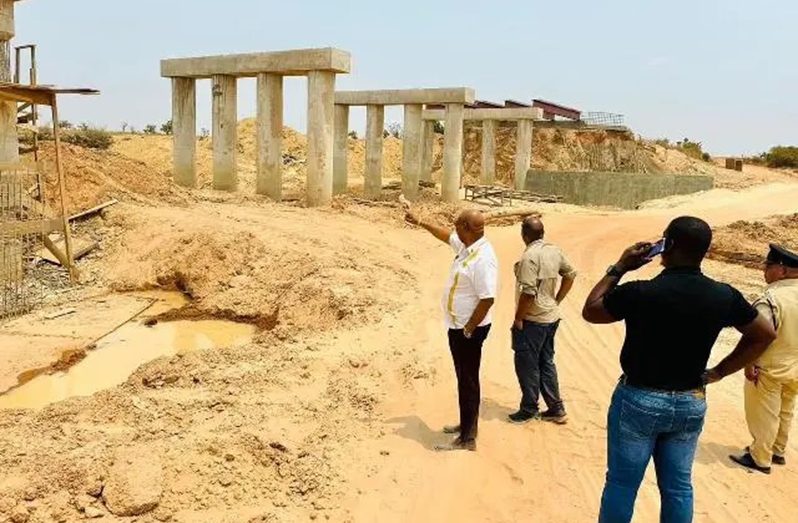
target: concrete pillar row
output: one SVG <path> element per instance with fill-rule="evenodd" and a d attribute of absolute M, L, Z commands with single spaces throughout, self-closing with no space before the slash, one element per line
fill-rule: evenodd
<path fill-rule="evenodd" d="M 517 139 L 516 148 L 514 185 L 516 190 L 524 190 L 526 185 L 526 177 L 531 165 L 533 130 L 533 122 L 530 120 L 519 120 L 517 126 Z"/>
<path fill-rule="evenodd" d="M 367 105 L 366 145 L 364 183 L 364 193 L 367 198 L 377 198 L 381 195 L 382 185 L 383 144 L 384 138 L 384 106 L 378 105 Z"/>
<path fill-rule="evenodd" d="M 495 120 L 483 120 L 482 125 L 482 176 L 480 177 L 483 184 L 490 185 L 496 181 L 496 129 L 499 123 Z"/>
<path fill-rule="evenodd" d="M 335 73 L 327 71 L 309 71 L 308 76 L 308 112 L 307 135 L 308 144 L 306 202 L 311 207 L 331 204 L 333 184 L 334 110 Z"/>
<path fill-rule="evenodd" d="M 172 78 L 172 112 L 174 153 L 173 154 L 173 176 L 176 184 L 187 187 L 196 187 L 197 182 L 196 167 L 196 80 L 192 78 L 179 78 Z"/>
<path fill-rule="evenodd" d="M 406 104 L 404 108 L 403 155 L 402 193 L 409 200 L 414 201 L 418 196 L 418 186 L 422 165 L 422 154 L 423 122 L 422 118 L 423 104 Z"/>
<path fill-rule="evenodd" d="M 213 189 L 235 192 L 237 185 L 237 77 L 227 75 L 213 75 L 212 80 L 212 133 L 213 155 Z"/>
<path fill-rule="evenodd" d="M 334 126 L 335 126 L 334 147 L 333 192 L 334 195 L 345 193 L 347 189 L 348 181 L 348 140 L 350 108 L 346 105 L 335 105 Z"/>
<path fill-rule="evenodd" d="M 459 191 L 461 182 L 464 108 L 464 104 L 446 104 L 445 113 L 444 145 L 443 158 L 443 176 L 441 184 L 441 195 L 443 200 L 449 202 L 455 202 L 459 200 Z"/>
<path fill-rule="evenodd" d="M 282 172 L 283 168 L 282 157 L 283 103 L 283 75 L 268 73 L 262 73 L 257 75 L 257 158 L 256 193 L 268 196 L 275 201 L 280 201 L 282 197 Z"/>
<path fill-rule="evenodd" d="M 421 167 L 420 180 L 425 181 L 432 181 L 432 169 L 434 157 L 434 144 L 435 140 L 434 125 L 435 122 L 431 121 L 424 121 L 422 144 L 422 163 Z"/>

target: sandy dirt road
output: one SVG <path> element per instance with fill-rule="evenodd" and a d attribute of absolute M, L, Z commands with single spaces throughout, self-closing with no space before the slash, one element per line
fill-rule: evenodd
<path fill-rule="evenodd" d="M 620 372 L 618 357 L 624 326 L 591 326 L 581 319 L 580 310 L 588 290 L 627 245 L 637 240 L 657 238 L 672 217 L 695 213 L 717 226 L 737 220 L 797 211 L 798 185 L 769 185 L 715 199 L 698 199 L 671 209 L 652 209 L 616 214 L 600 213 L 580 215 L 550 214 L 544 217 L 548 240 L 561 245 L 581 273 L 564 307 L 564 318 L 557 337 L 557 363 L 570 423 L 562 427 L 540 422 L 515 427 L 504 420 L 517 406 L 519 394 L 513 367 L 509 331 L 512 315 L 512 265 L 522 248 L 518 227 L 489 229 L 488 236 L 496 248 L 501 268 L 500 296 L 491 333 L 485 347 L 482 370 L 483 399 L 478 453 L 435 453 L 431 447 L 447 439 L 439 431 L 443 424 L 455 421 L 456 403 L 452 368 L 437 307 L 451 252 L 418 232 L 423 274 L 421 302 L 410 317 L 402 318 L 396 336 L 418 340 L 418 351 L 438 377 L 411 388 L 394 388 L 386 391 L 385 439 L 365 443 L 355 456 L 351 478 L 354 487 L 347 503 L 354 521 L 448 521 L 493 522 L 516 521 L 567 522 L 595 521 L 605 472 L 605 420 L 609 399 Z M 726 456 L 749 442 L 741 403 L 742 375 L 733 376 L 712 387 L 708 395 L 709 411 L 695 466 L 696 522 L 794 521 L 798 466 L 792 463 L 769 476 L 754 475 L 731 465 Z M 635 521 L 657 521 L 660 503 L 651 466 L 637 500 Z M 712 359 L 724 356 L 730 343 L 717 345 Z M 651 277 L 658 267 L 646 267 L 638 277 Z M 795 457 L 798 446 L 795 440 L 790 447 Z"/>

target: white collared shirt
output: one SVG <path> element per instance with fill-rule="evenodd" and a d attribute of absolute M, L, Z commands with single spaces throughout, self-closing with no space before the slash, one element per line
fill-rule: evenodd
<path fill-rule="evenodd" d="M 446 328 L 451 329 L 462 329 L 470 319 L 480 300 L 490 298 L 496 298 L 498 283 L 498 264 L 495 252 L 491 244 L 484 237 L 467 248 L 454 231 L 449 239 L 449 244 L 456 254 L 450 270 L 442 301 Z M 479 326 L 489 325 L 492 321 L 492 314 L 490 310 Z"/>

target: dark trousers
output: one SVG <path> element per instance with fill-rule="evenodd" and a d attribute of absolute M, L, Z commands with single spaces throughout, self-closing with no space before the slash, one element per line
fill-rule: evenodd
<path fill-rule="evenodd" d="M 524 326 L 522 330 L 512 329 L 512 347 L 514 351 L 515 368 L 522 394 L 520 409 L 523 413 L 532 414 L 539 412 L 538 400 L 541 393 L 548 408 L 554 412 L 565 411 L 560 395 L 557 372 L 554 360 L 554 341 L 559 321 L 550 324 L 546 324 L 524 321 Z"/>
<path fill-rule="evenodd" d="M 452 355 L 457 379 L 461 429 L 460 438 L 464 441 L 474 440 L 477 436 L 479 411 L 481 397 L 479 373 L 481 361 L 482 347 L 490 329 L 490 325 L 476 328 L 470 339 L 465 337 L 462 329 L 448 331 L 449 346 Z"/>

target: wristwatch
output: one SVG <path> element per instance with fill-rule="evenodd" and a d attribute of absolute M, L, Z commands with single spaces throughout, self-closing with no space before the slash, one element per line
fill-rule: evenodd
<path fill-rule="evenodd" d="M 610 265 L 606 272 L 606 275 L 620 279 L 624 276 L 624 272 L 619 270 L 616 266 L 617 265 Z"/>

